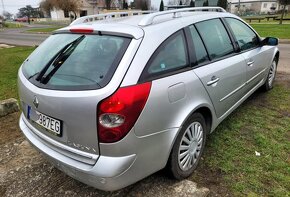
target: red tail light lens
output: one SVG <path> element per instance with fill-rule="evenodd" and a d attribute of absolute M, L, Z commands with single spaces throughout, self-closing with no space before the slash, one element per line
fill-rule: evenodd
<path fill-rule="evenodd" d="M 106 143 L 112 143 L 121 140 L 131 129 L 135 123 L 144 107 L 148 98 L 150 92 L 151 86 L 151 82 L 147 82 L 149 83 L 140 84 L 132 86 L 124 87 L 118 89 L 114 94 L 100 102 L 98 109 L 98 132 L 99 142 Z"/>
<path fill-rule="evenodd" d="M 71 27 L 70 32 L 75 33 L 85 33 L 83 34 L 93 33 L 94 30 L 91 28 L 72 28 Z"/>

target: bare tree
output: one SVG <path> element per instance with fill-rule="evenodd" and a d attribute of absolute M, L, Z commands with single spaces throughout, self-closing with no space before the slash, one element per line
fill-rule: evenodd
<path fill-rule="evenodd" d="M 74 19 L 78 18 L 77 17 L 76 12 L 79 11 L 81 4 L 81 2 L 77 0 L 43 0 L 40 5 L 45 11 L 49 12 L 54 8 L 62 10 L 66 12 L 72 12 L 74 15 Z"/>
<path fill-rule="evenodd" d="M 281 6 L 282 4 L 283 6 L 283 8 L 281 16 L 279 23 L 280 24 L 282 24 L 283 18 L 286 10 L 286 6 L 289 5 L 290 5 L 290 0 L 278 0 Z"/>
<path fill-rule="evenodd" d="M 11 19 L 12 16 L 14 16 L 10 13 L 6 11 L 5 12 L 4 10 L 3 15 L 6 19 Z"/>
<path fill-rule="evenodd" d="M 51 0 L 43 0 L 40 4 L 40 6 L 45 12 L 50 13 L 50 12 L 55 6 L 53 1 Z"/>
<path fill-rule="evenodd" d="M 60 1 L 56 0 L 58 3 L 57 8 L 68 12 L 73 12 L 75 20 L 77 17 L 76 12 L 80 10 L 81 5 L 80 1 L 76 0 L 62 0 Z"/>
<path fill-rule="evenodd" d="M 111 8 L 111 6 L 112 0 L 105 0 L 106 7 L 109 11 Z"/>
<path fill-rule="evenodd" d="M 227 0 L 218 0 L 217 5 L 218 6 L 224 8 L 226 11 L 227 9 L 228 4 Z"/>

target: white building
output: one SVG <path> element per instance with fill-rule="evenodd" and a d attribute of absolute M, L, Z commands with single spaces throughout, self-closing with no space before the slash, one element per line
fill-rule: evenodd
<path fill-rule="evenodd" d="M 76 13 L 77 17 L 80 17 L 89 15 L 98 14 L 101 9 L 105 8 L 105 0 L 81 0 L 81 7 L 79 11 L 77 12 Z M 55 9 L 54 7 L 54 9 L 50 11 L 50 16 L 52 20 L 70 20 L 70 15 L 74 16 L 74 13 L 64 12 L 66 11 Z"/>
<path fill-rule="evenodd" d="M 277 0 L 234 0 L 229 0 L 229 11 L 233 13 L 238 13 L 238 9 L 241 15 L 242 14 L 246 12 L 246 13 L 253 14 L 273 14 L 280 10 L 279 4 Z M 239 6 L 239 10 L 238 8 Z"/>

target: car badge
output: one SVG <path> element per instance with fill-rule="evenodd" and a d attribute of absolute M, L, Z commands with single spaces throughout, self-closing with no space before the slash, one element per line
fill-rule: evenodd
<path fill-rule="evenodd" d="M 33 103 L 36 108 L 38 108 L 39 104 L 39 102 L 36 96 L 34 96 Z"/>

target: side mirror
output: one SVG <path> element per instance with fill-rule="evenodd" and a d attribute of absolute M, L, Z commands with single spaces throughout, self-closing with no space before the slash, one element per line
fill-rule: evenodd
<path fill-rule="evenodd" d="M 262 41 L 262 45 L 275 46 L 279 45 L 278 44 L 278 39 L 273 37 L 267 37 L 263 40 Z"/>

